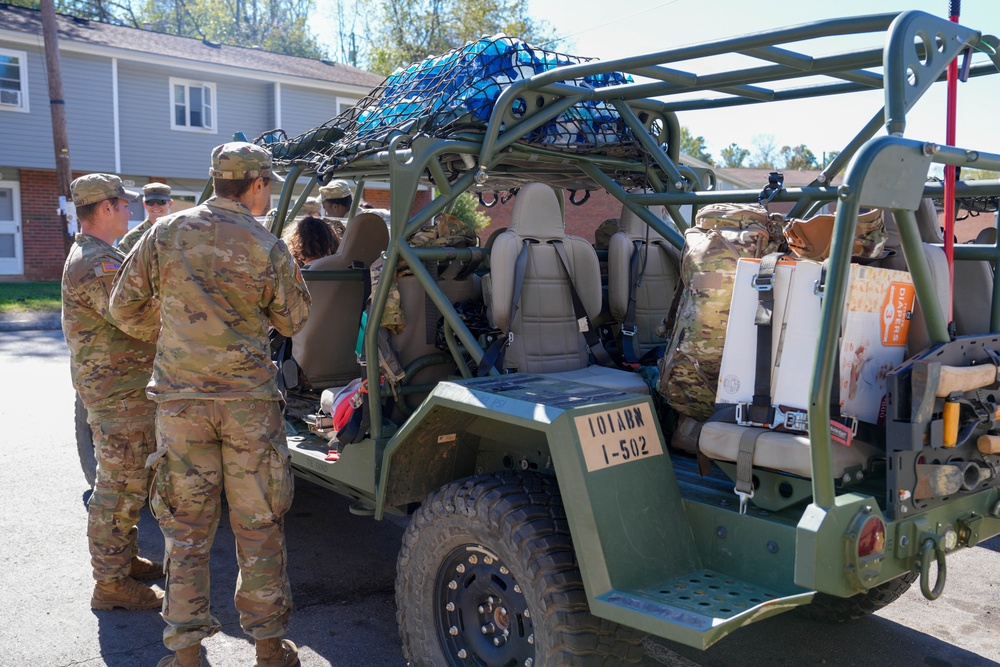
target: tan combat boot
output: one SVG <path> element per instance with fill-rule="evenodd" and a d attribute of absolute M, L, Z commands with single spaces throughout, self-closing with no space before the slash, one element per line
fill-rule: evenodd
<path fill-rule="evenodd" d="M 137 580 L 142 581 L 160 578 L 164 576 L 164 572 L 162 564 L 139 556 L 134 556 L 130 564 L 130 577 Z"/>
<path fill-rule="evenodd" d="M 164 595 L 163 591 L 149 587 L 131 578 L 127 578 L 111 582 L 98 582 L 95 586 L 91 602 L 92 610 L 111 610 L 117 608 L 122 608 L 128 610 L 149 610 L 161 608 Z"/>
<path fill-rule="evenodd" d="M 199 643 L 177 650 L 174 654 L 166 656 L 159 661 L 156 667 L 201 667 L 202 663 L 201 656 L 200 643 Z"/>
<path fill-rule="evenodd" d="M 297 648 L 291 640 L 276 638 L 256 640 L 256 667 L 293 667 L 299 664 Z"/>

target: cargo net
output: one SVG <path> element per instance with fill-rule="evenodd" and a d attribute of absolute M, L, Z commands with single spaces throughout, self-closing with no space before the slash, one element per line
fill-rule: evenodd
<path fill-rule="evenodd" d="M 395 72 L 353 107 L 316 128 L 290 139 L 278 130 L 261 136 L 257 141 L 268 146 L 278 164 L 309 164 L 320 175 L 342 167 L 359 157 L 385 148 L 394 135 L 449 137 L 462 132 L 482 132 L 502 91 L 511 83 L 549 70 L 592 60 L 537 48 L 517 39 L 498 35 L 482 39 Z M 582 101 L 519 139 L 523 142 L 565 151 L 607 154 L 624 157 L 639 157 L 641 149 L 613 105 L 603 101 Z M 574 79 L 566 83 L 592 89 L 631 83 L 631 76 L 615 72 Z M 524 99 L 516 99 L 511 111 L 515 118 L 533 111 Z M 533 106 L 545 98 L 531 95 Z"/>

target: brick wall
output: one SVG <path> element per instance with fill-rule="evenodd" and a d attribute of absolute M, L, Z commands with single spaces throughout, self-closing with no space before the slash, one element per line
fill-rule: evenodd
<path fill-rule="evenodd" d="M 20 173 L 20 185 L 24 270 L 25 278 L 29 280 L 59 280 L 70 243 L 56 209 L 59 205 L 55 170 L 34 170 L 21 168 Z"/>
<path fill-rule="evenodd" d="M 364 201 L 374 207 L 382 209 L 390 209 L 390 190 L 386 189 L 378 189 L 366 188 L 364 192 Z M 417 192 L 411 214 L 412 215 L 427 205 L 430 201 L 430 190 L 422 190 Z"/>
<path fill-rule="evenodd" d="M 567 234 L 579 236 L 591 242 L 594 240 L 594 230 L 607 218 L 618 218 L 621 213 L 622 204 L 605 190 L 591 191 L 591 197 L 583 204 L 579 206 L 568 203 L 568 193 L 564 192 L 566 229 Z M 498 203 L 490 208 L 479 206 L 478 210 L 491 218 L 490 224 L 478 234 L 484 244 L 493 231 L 509 226 L 510 217 L 516 198 L 511 198 L 504 204 Z M 487 204 L 493 200 L 492 193 L 483 197 Z M 580 199 L 584 196 L 582 192 L 576 197 Z"/>

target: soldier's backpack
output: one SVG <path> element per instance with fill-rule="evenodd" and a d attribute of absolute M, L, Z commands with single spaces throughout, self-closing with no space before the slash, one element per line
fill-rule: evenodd
<path fill-rule="evenodd" d="M 659 361 L 660 372 L 658 390 L 675 411 L 701 421 L 707 420 L 713 413 L 737 260 L 741 257 L 757 258 L 786 249 L 782 229 L 782 215 L 769 212 L 760 204 L 713 204 L 700 210 L 692 227 L 686 230 L 681 262 L 681 284 L 672 314 L 673 320 L 666 326 L 669 342 L 663 359 Z"/>

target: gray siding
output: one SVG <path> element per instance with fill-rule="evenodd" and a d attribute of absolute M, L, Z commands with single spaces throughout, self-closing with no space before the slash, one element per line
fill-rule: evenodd
<path fill-rule="evenodd" d="M 281 97 L 282 103 L 281 113 L 283 129 L 292 137 L 311 129 L 336 116 L 336 96 L 331 93 L 294 87 L 289 85 L 282 85 Z"/>
<path fill-rule="evenodd" d="M 271 127 L 269 96 L 273 94 L 269 83 L 210 74 L 206 75 L 190 69 L 169 68 L 147 64 L 119 62 L 119 87 L 122 170 L 133 173 L 148 173 L 171 178 L 196 177 L 207 173 L 211 148 L 231 140 L 234 132 L 243 131 L 250 140 Z M 217 130 L 214 134 L 171 129 L 171 107 L 169 81 L 171 77 L 216 83 L 216 101 Z"/>
<path fill-rule="evenodd" d="M 75 171 L 113 171 L 114 157 L 110 61 L 76 54 L 71 55 L 63 53 L 60 59 L 61 65 L 69 140 L 71 168 Z M 27 168 L 55 169 L 50 107 L 48 96 L 48 80 L 42 52 L 18 45 L 0 44 L 4 48 L 27 51 L 29 113 L 0 111 L 0 133 L 4 137 L 0 147 L 0 165 Z"/>

